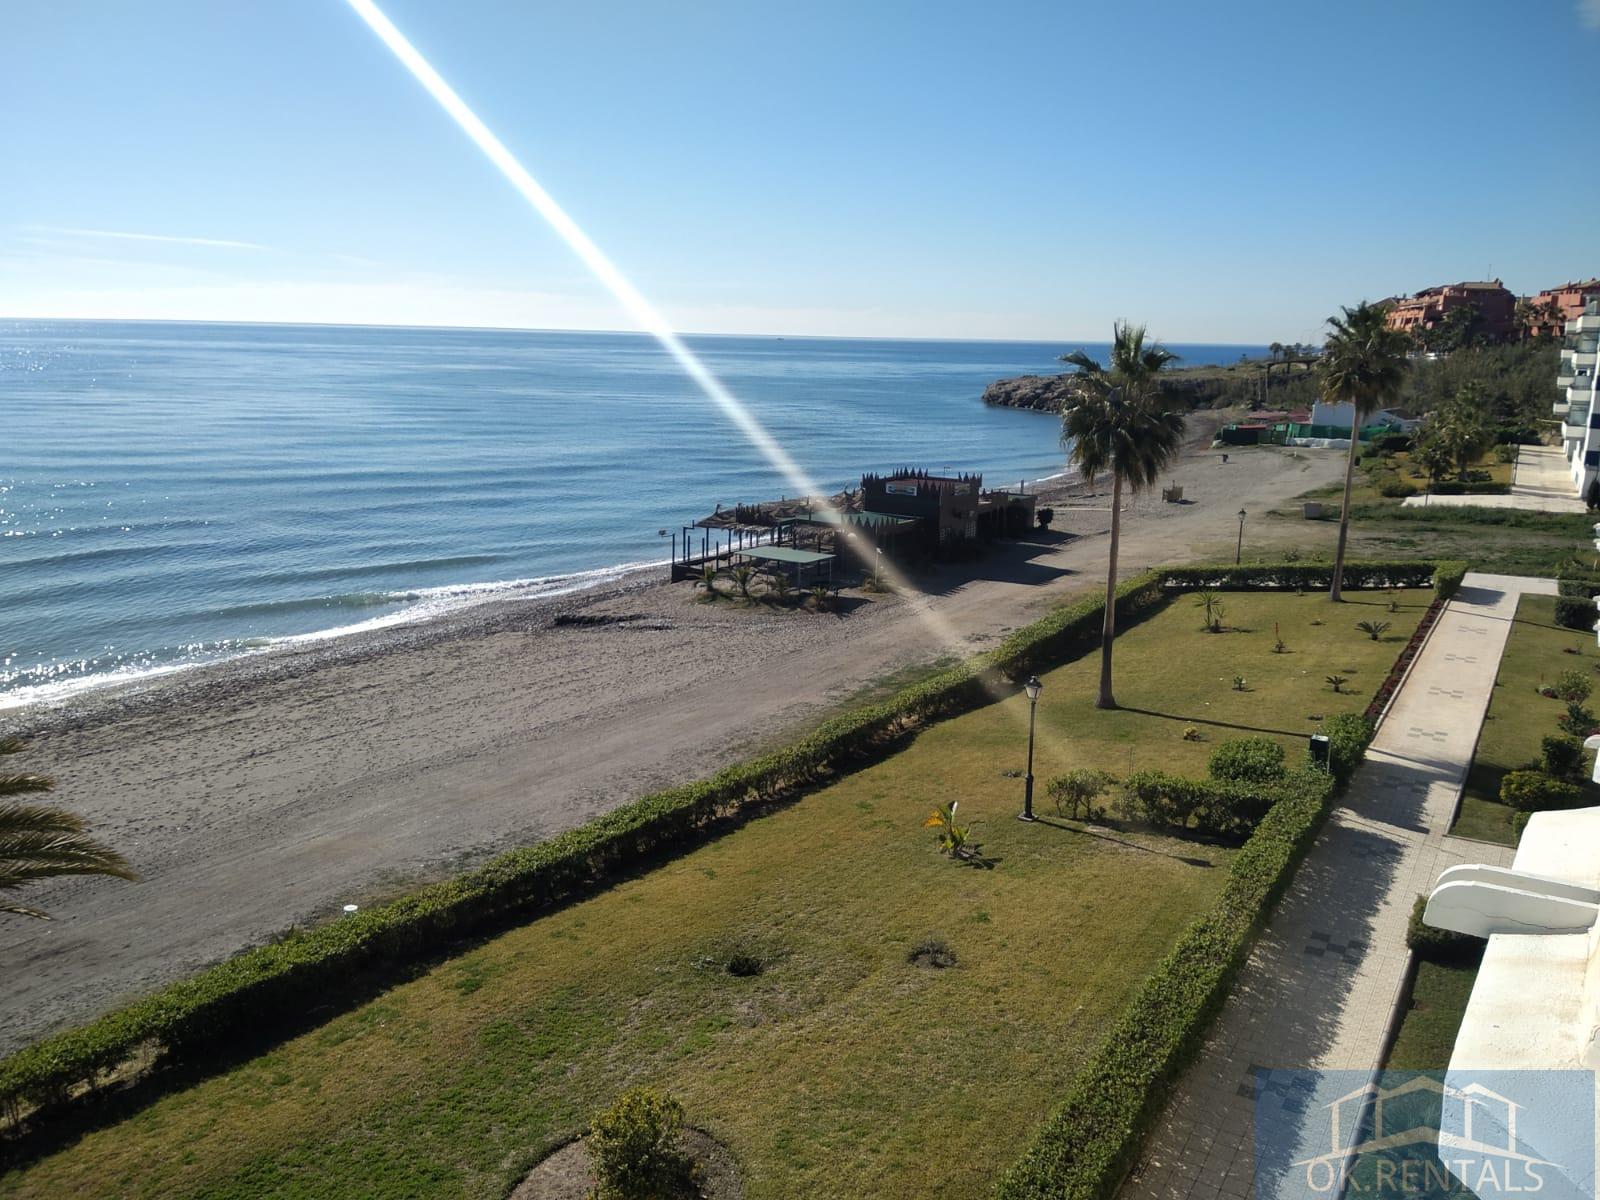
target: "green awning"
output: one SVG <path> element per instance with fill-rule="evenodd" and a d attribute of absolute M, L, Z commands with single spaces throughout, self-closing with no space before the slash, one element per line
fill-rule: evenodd
<path fill-rule="evenodd" d="M 780 562 L 801 565 L 815 565 L 834 559 L 835 554 L 801 550 L 793 547 L 779 546 L 764 546 L 734 550 L 735 554 L 762 561 Z"/>

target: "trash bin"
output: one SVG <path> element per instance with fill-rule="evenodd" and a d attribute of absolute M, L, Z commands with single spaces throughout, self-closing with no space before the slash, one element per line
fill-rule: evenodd
<path fill-rule="evenodd" d="M 1309 756 L 1314 765 L 1325 771 L 1329 770 L 1330 764 L 1330 742 L 1327 735 L 1315 734 L 1309 737 Z"/>

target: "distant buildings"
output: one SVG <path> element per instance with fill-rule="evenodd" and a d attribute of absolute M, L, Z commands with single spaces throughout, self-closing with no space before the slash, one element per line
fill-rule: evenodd
<path fill-rule="evenodd" d="M 1517 297 L 1497 279 L 1490 281 L 1469 281 L 1426 288 L 1409 297 L 1398 297 L 1389 301 L 1388 322 L 1390 327 L 1416 334 L 1434 330 L 1441 326 L 1453 311 L 1476 308 L 1473 333 L 1492 341 L 1509 340 L 1516 332 Z"/>
<path fill-rule="evenodd" d="M 1546 290 L 1526 299 L 1527 317 L 1524 327 L 1526 337 L 1557 337 L 1563 334 L 1566 324 L 1583 314 L 1586 300 L 1591 296 L 1600 294 L 1600 279 L 1592 278 L 1586 280 L 1566 283 Z"/>

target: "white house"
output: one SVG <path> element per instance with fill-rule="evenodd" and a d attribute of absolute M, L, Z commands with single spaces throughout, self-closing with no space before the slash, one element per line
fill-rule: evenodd
<path fill-rule="evenodd" d="M 1563 445 L 1575 487 L 1580 497 L 1600 470 L 1600 414 L 1594 406 L 1597 353 L 1600 343 L 1600 297 L 1589 297 L 1585 302 L 1583 314 L 1567 322 L 1556 383 L 1566 391 L 1553 407 L 1554 414 L 1561 418 Z"/>

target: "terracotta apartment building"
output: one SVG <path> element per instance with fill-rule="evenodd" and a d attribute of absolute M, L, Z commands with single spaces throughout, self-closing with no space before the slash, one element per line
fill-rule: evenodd
<path fill-rule="evenodd" d="M 1389 302 L 1388 322 L 1391 327 L 1410 332 L 1420 329 L 1432 329 L 1452 310 L 1474 304 L 1479 312 L 1480 332 L 1494 341 L 1507 340 L 1516 333 L 1516 296 L 1497 279 L 1490 281 L 1467 281 L 1421 289 L 1413 296 L 1395 298 Z"/>
<path fill-rule="evenodd" d="M 1547 289 L 1528 299 L 1533 316 L 1526 328 L 1526 337 L 1559 337 L 1564 333 L 1567 323 L 1584 315 L 1586 299 L 1600 294 L 1600 279 L 1591 279 L 1566 283 Z"/>

